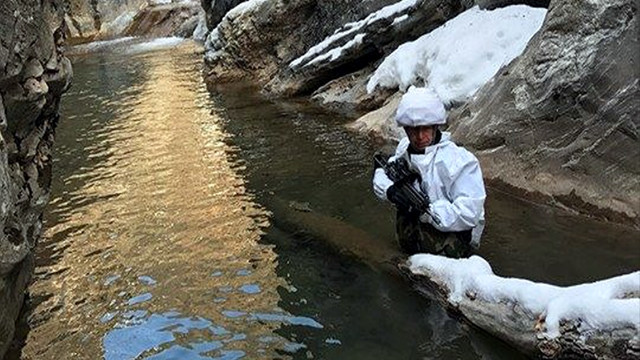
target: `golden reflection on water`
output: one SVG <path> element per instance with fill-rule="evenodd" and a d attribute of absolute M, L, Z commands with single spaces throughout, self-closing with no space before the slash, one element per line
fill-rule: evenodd
<path fill-rule="evenodd" d="M 58 131 L 72 132 L 78 123 L 93 124 L 86 133 L 77 133 L 76 144 L 60 144 L 54 176 L 61 177 L 65 185 L 53 191 L 45 236 L 39 246 L 39 263 L 30 291 L 33 304 L 29 332 L 23 352 L 24 358 L 98 358 L 109 355 L 107 336 L 111 330 L 141 323 L 151 315 L 172 311 L 186 318 L 199 317 L 227 330 L 217 334 L 206 329 L 189 329 L 174 334 L 174 339 L 158 343 L 151 341 L 142 354 L 147 356 L 179 344 L 218 340 L 224 342 L 224 347 L 211 346 L 205 355 L 214 356 L 222 351 L 239 350 L 248 358 L 271 357 L 277 341 L 256 341 L 280 326 L 280 322 L 251 320 L 246 314 L 258 313 L 283 314 L 278 308 L 279 296 L 275 289 L 287 283 L 276 275 L 276 256 L 270 245 L 258 244 L 264 226 L 268 225 L 268 215 L 245 191 L 244 183 L 226 154 L 234 150 L 224 143 L 225 136 L 198 71 L 199 59 L 192 46 L 181 46 L 170 56 L 141 55 L 134 60 L 139 65 L 130 76 L 143 79 L 115 94 L 92 94 L 98 80 L 79 81 L 63 101 L 63 121 Z M 64 164 L 72 161 L 72 146 L 84 146 L 88 165 L 69 169 Z M 130 316 L 130 310 L 146 310 L 145 315 Z M 144 341 L 134 336 L 131 343 Z M 128 346 L 119 338 L 118 346 Z M 94 88 L 87 92 L 85 85 Z"/>

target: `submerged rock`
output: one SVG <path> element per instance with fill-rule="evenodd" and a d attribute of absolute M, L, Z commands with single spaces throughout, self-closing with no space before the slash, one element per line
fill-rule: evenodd
<path fill-rule="evenodd" d="M 493 81 L 481 89 L 472 102 L 458 110 L 453 118 L 455 138 L 474 151 L 481 160 L 485 176 L 500 180 L 518 188 L 551 196 L 555 200 L 587 213 L 599 215 L 601 209 L 606 209 L 606 218 L 615 219 L 611 211 L 630 219 L 636 227 L 640 226 L 640 179 L 640 144 L 638 129 L 640 124 L 638 71 L 639 53 L 636 3 L 630 0 L 616 0 L 604 2 L 574 2 L 553 1 L 542 29 L 532 40 L 522 55 L 496 75 Z"/>
<path fill-rule="evenodd" d="M 64 38 L 62 4 L 58 0 L 35 4 L 29 1 L 5 0 L 0 7 L 0 358 L 6 352 L 14 333 L 15 324 L 34 265 L 34 247 L 42 232 L 42 212 L 48 200 L 51 177 L 51 148 L 58 117 L 58 106 L 61 95 L 69 85 L 71 74 L 71 64 L 62 52 Z"/>

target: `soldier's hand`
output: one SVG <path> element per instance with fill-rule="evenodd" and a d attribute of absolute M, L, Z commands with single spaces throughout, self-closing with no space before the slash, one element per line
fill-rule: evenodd
<path fill-rule="evenodd" d="M 407 212 L 407 213 L 412 211 L 412 206 L 407 196 L 397 184 L 394 184 L 387 189 L 387 199 L 394 204 L 399 211 L 403 212 Z"/>

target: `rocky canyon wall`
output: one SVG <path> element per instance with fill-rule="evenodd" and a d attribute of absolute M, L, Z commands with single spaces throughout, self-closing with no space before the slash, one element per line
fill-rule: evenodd
<path fill-rule="evenodd" d="M 204 14 L 199 1 L 157 0 L 64 0 L 65 20 L 67 24 L 67 33 L 70 43 L 80 43 L 98 40 L 107 40 L 125 36 L 156 37 L 174 36 L 191 37 L 199 23 L 201 27 L 206 27 Z"/>
<path fill-rule="evenodd" d="M 81 42 L 104 38 L 112 38 L 122 33 L 141 9 L 147 5 L 148 0 L 64 0 L 65 22 L 66 20 L 68 31 L 68 35 L 72 41 Z"/>
<path fill-rule="evenodd" d="M 473 100 L 458 110 L 453 118 L 455 138 L 473 150 L 480 158 L 487 176 L 525 190 L 550 196 L 555 201 L 588 214 L 631 223 L 640 228 L 640 141 L 638 131 L 640 124 L 640 94 L 639 81 L 640 47 L 638 41 L 637 1 L 629 0 L 575 2 L 552 1 L 545 23 L 523 54 L 495 76 L 494 80 L 481 89 Z"/>
<path fill-rule="evenodd" d="M 55 127 L 59 118 L 58 109 L 61 96 L 69 85 L 72 74 L 71 63 L 63 54 L 64 31 L 61 27 L 64 12 L 62 3 L 57 1 L 23 0 L 5 0 L 0 3 L 0 358 L 5 353 L 13 336 L 15 321 L 19 313 L 34 264 L 34 248 L 42 232 L 42 212 L 48 200 L 51 175 L 51 156 Z"/>

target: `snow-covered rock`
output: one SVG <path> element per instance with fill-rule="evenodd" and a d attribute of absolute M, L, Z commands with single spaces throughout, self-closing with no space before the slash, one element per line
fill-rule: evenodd
<path fill-rule="evenodd" d="M 340 57 L 342 53 L 351 49 L 359 46 L 366 34 L 366 29 L 377 23 L 391 21 L 392 26 L 395 26 L 409 18 L 408 13 L 415 10 L 419 4 L 419 0 L 402 0 L 384 7 L 361 20 L 345 24 L 339 29 L 319 43 L 310 48 L 306 53 L 291 62 L 289 65 L 293 69 L 310 66 L 325 60 L 331 62 Z"/>
<path fill-rule="evenodd" d="M 494 274 L 489 264 L 482 258 L 475 255 L 467 259 L 453 259 L 431 254 L 418 254 L 409 258 L 406 266 L 418 282 L 432 287 L 430 291 L 441 294 L 450 309 L 458 311 L 471 322 L 519 348 L 526 353 L 535 357 L 564 358 L 579 357 L 606 359 L 633 359 L 640 330 L 640 271 L 587 284 L 563 287 L 521 279 L 500 277 Z"/>
<path fill-rule="evenodd" d="M 637 2 L 630 0 L 576 2 L 553 1 L 542 29 L 530 42 L 523 54 L 497 74 L 492 81 L 478 91 L 473 101 L 457 111 L 451 119 L 454 124 L 453 137 L 478 154 L 486 177 L 499 179 L 510 185 L 547 195 L 552 199 L 585 213 L 625 222 L 640 228 L 640 135 L 640 94 Z"/>
<path fill-rule="evenodd" d="M 210 68 L 209 80 L 217 83 L 245 78 L 253 79 L 269 93 L 282 96 L 310 93 L 327 83 L 344 75 L 367 68 L 404 42 L 418 38 L 463 11 L 477 4 L 485 8 L 517 3 L 546 3 L 540 0 L 375 0 L 360 2 L 333 0 L 324 1 L 312 0 L 252 0 L 240 3 L 236 8 L 229 11 L 209 36 L 205 58 Z M 216 15 L 211 3 L 203 2 L 209 18 Z"/>
<path fill-rule="evenodd" d="M 346 23 L 320 42 L 309 48 L 306 52 L 289 63 L 289 69 L 280 72 L 277 77 L 267 85 L 267 91 L 278 94 L 294 94 L 307 92 L 328 81 L 359 68 L 367 67 L 401 44 L 413 40 L 443 24 L 447 20 L 453 18 L 473 4 L 473 2 L 456 0 L 399 0 L 365 16 L 357 21 Z"/>
<path fill-rule="evenodd" d="M 520 305 L 540 319 L 539 330 L 546 336 L 553 338 L 560 336 L 560 320 L 579 321 L 581 331 L 613 329 L 619 327 L 630 327 L 640 330 L 640 298 L 624 298 L 628 294 L 636 294 L 640 296 L 640 271 L 597 282 L 567 287 L 563 287 L 514 278 L 503 278 L 494 274 L 488 262 L 476 255 L 466 259 L 452 259 L 435 255 L 422 254 L 412 256 L 409 261 L 411 271 L 415 274 L 431 276 L 440 279 L 449 290 L 448 301 L 455 305 L 470 293 L 475 298 L 494 303 L 506 302 Z"/>
<path fill-rule="evenodd" d="M 482 10 L 478 7 L 467 10 L 436 29 L 414 41 L 403 44 L 386 58 L 375 71 L 367 85 L 368 92 L 373 92 L 376 87 L 391 88 L 399 88 L 404 91 L 411 85 L 422 84 L 432 89 L 447 104 L 464 102 L 493 77 L 499 69 L 521 54 L 531 38 L 541 27 L 547 10 L 518 4 L 493 10 Z"/>
<path fill-rule="evenodd" d="M 372 12 L 394 1 L 390 0 L 376 0 L 356 3 L 338 0 L 251 0 L 240 4 L 228 12 L 215 29 L 211 31 L 205 44 L 206 51 L 205 58 L 209 68 L 208 80 L 216 83 L 244 78 L 250 78 L 261 85 L 267 84 L 278 73 L 287 68 L 289 63 L 326 37 L 335 29 L 346 23 L 358 20 Z"/>
<path fill-rule="evenodd" d="M 400 45 L 418 38 L 438 27 L 448 20 L 475 5 L 483 9 L 522 3 L 529 3 L 539 5 L 542 1 L 495 1 L 435 0 L 398 0 L 356 21 L 349 22 L 334 30 L 332 34 L 313 46 L 289 63 L 289 67 L 281 71 L 266 87 L 267 92 L 280 95 L 291 95 L 309 92 L 329 81 L 358 69 L 368 68 Z M 453 43 L 460 42 L 456 38 Z M 401 55 L 407 56 L 407 51 Z"/>

